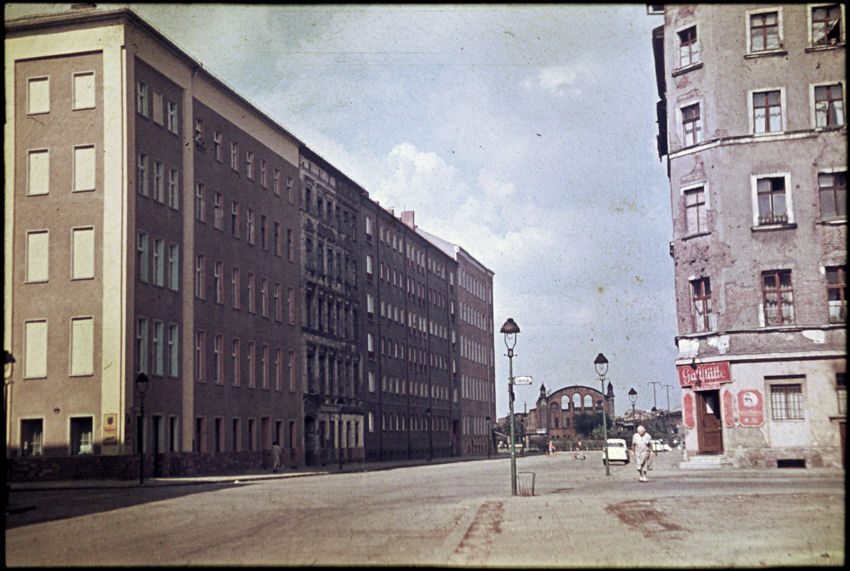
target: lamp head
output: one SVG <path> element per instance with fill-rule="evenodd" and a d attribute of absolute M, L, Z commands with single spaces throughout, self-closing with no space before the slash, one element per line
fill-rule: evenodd
<path fill-rule="evenodd" d="M 140 394 L 144 395 L 149 387 L 149 380 L 146 374 L 142 373 L 137 376 L 135 383 L 138 390 Z"/>
<path fill-rule="evenodd" d="M 604 377 L 607 372 L 608 368 L 608 361 L 606 357 L 600 352 L 595 359 L 594 364 L 597 372 L 600 377 Z"/>
<path fill-rule="evenodd" d="M 516 346 L 516 335 L 521 332 L 519 327 L 512 318 L 508 318 L 499 331 L 504 334 L 506 347 L 511 350 Z"/>
<path fill-rule="evenodd" d="M 632 404 L 635 404 L 637 395 L 637 392 L 633 389 L 635 388 L 631 388 L 628 393 L 628 395 L 629 399 Z"/>

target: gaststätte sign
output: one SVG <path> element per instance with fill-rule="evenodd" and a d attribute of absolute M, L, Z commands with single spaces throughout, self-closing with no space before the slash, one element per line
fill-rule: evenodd
<path fill-rule="evenodd" d="M 696 389 L 718 389 L 721 383 L 725 383 L 732 382 L 730 366 L 729 362 L 699 363 L 695 371 L 690 365 L 677 366 L 681 387 L 692 387 Z"/>

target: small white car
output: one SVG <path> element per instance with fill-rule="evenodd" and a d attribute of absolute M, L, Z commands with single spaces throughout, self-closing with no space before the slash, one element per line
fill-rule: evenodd
<path fill-rule="evenodd" d="M 610 438 L 607 440 L 608 462 L 622 462 L 625 464 L 629 464 L 629 457 L 628 450 L 625 439 L 614 438 Z M 605 460 L 604 455 L 603 456 L 603 465 Z"/>
<path fill-rule="evenodd" d="M 671 447 L 665 443 L 660 440 L 656 439 L 657 440 L 652 440 L 652 448 L 654 452 L 661 452 L 670 451 Z"/>

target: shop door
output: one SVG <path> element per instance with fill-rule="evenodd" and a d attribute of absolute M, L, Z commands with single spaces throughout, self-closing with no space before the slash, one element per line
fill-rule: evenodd
<path fill-rule="evenodd" d="M 720 410 L 719 390 L 697 391 L 697 416 L 699 448 L 699 452 L 705 454 L 714 454 L 723 452 L 721 415 Z"/>

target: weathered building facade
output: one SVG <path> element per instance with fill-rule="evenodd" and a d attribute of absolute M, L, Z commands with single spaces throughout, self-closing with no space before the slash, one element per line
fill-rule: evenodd
<path fill-rule="evenodd" d="M 664 16 L 653 36 L 658 92 L 659 156 L 667 156 L 673 220 L 670 254 L 674 258 L 679 354 L 676 363 L 680 378 L 687 449 L 696 462 L 710 455 L 737 466 L 799 464 L 811 466 L 842 465 L 846 414 L 844 379 L 846 363 L 846 117 L 844 4 L 650 5 L 650 13 Z"/>
<path fill-rule="evenodd" d="M 555 390 L 548 394 L 545 385 L 541 385 L 540 392 L 535 408 L 528 411 L 525 423 L 526 435 L 542 437 L 547 440 L 552 440 L 557 446 L 560 441 L 574 441 L 581 438 L 576 428 L 577 415 L 600 415 L 604 409 L 610 423 L 614 421 L 614 396 L 612 383 L 608 382 L 606 393 L 586 386 L 573 385 Z"/>

